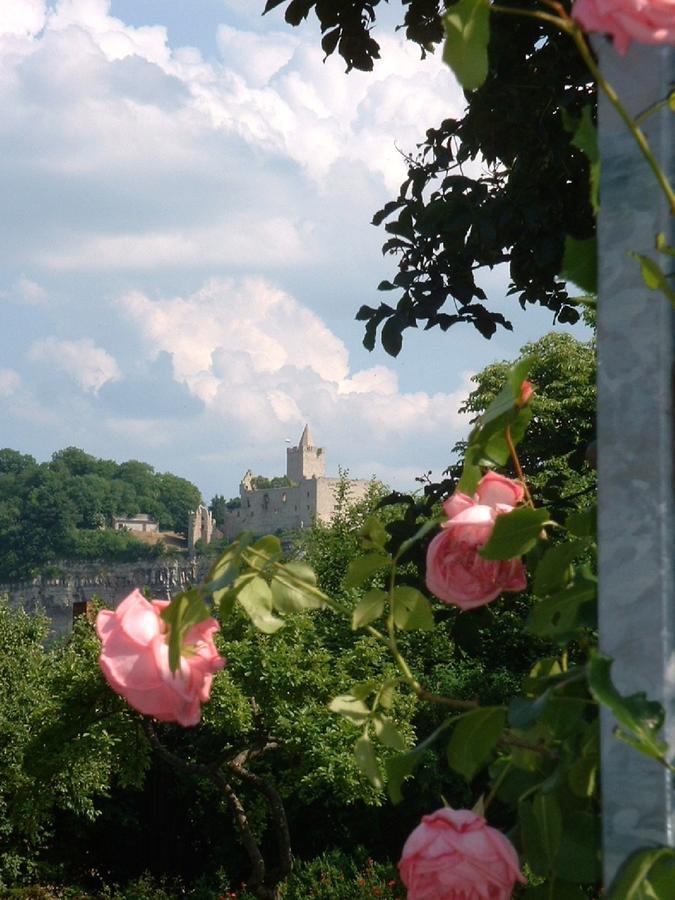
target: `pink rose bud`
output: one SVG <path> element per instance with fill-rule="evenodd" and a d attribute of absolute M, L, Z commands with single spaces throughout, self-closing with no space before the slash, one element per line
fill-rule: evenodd
<path fill-rule="evenodd" d="M 502 833 L 488 825 L 484 818 L 470 811 L 442 808 L 422 818 L 422 822 L 409 836 L 404 846 L 399 866 L 401 877 L 407 888 L 407 900 L 468 900 L 510 900 L 516 882 L 525 883 L 525 879 L 520 872 L 518 856 L 513 846 Z"/>
<path fill-rule="evenodd" d="M 209 618 L 195 625 L 186 634 L 182 646 L 179 670 L 172 674 L 169 664 L 168 628 L 160 614 L 169 605 L 169 601 L 147 600 L 135 589 L 114 611 L 101 610 L 96 618 L 96 630 L 102 642 L 99 664 L 109 685 L 138 711 L 162 721 L 176 722 L 184 726 L 196 725 L 200 719 L 200 704 L 209 700 L 213 674 L 225 665 L 213 642 L 213 635 L 219 628 L 217 620 Z"/>
<path fill-rule="evenodd" d="M 534 391 L 532 385 L 529 381 L 525 380 L 521 383 L 519 396 L 517 402 L 517 406 L 521 408 L 529 404 L 531 401 Z"/>
<path fill-rule="evenodd" d="M 478 551 L 489 541 L 498 514 L 510 512 L 523 498 L 523 488 L 521 483 L 490 471 L 480 480 L 473 498 L 456 491 L 443 505 L 449 519 L 441 525 L 441 531 L 431 542 L 427 550 L 426 567 L 426 586 L 440 600 L 467 610 L 487 605 L 505 591 L 519 591 L 525 589 L 527 582 L 521 558 L 503 561 L 486 560 L 481 557 Z"/>
<path fill-rule="evenodd" d="M 632 40 L 642 44 L 675 44 L 675 0 L 577 0 L 572 9 L 573 18 L 585 31 L 606 33 L 612 36 L 614 45 L 619 53 L 624 54 Z"/>

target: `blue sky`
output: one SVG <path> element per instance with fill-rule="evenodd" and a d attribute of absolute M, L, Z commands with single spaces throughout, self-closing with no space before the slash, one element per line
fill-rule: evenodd
<path fill-rule="evenodd" d="M 392 29 L 402 15 L 396 3 L 382 13 L 382 59 L 373 74 L 345 73 L 341 59 L 322 60 L 316 20 L 291 30 L 279 9 L 262 18 L 263 0 L 2 0 L 0 7 L 0 187 L 5 211 L 0 224 L 0 443 L 44 459 L 68 444 L 117 461 L 135 457 L 194 480 L 208 500 L 216 492 L 232 496 L 245 469 L 269 476 L 283 471 L 285 438 L 297 439 L 307 420 L 318 443 L 327 447 L 329 468 L 347 467 L 355 477 L 377 476 L 400 489 L 414 487 L 414 475 L 446 466 L 449 448 L 467 429 L 456 409 L 467 391 L 467 378 L 492 360 L 513 357 L 521 345 L 551 328 L 550 313 L 520 310 L 506 297 L 504 272 L 492 272 L 482 284 L 514 321 L 514 334 L 502 332 L 489 343 L 469 328 L 408 335 L 398 360 L 364 350 L 354 313 L 362 303 L 377 304 L 376 284 L 393 273 L 392 261 L 381 257 L 382 231 L 369 225 L 373 212 L 394 196 L 405 169 L 397 148 L 410 152 L 428 127 L 462 111 L 463 95 L 437 56 L 425 60 Z"/>

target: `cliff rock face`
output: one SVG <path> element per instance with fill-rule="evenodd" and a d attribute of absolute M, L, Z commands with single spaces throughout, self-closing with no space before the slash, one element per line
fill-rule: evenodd
<path fill-rule="evenodd" d="M 55 568 L 56 574 L 38 577 L 30 581 L 20 583 L 0 584 L 0 596 L 8 595 L 10 606 L 22 607 L 29 612 L 43 610 L 51 621 L 53 635 L 60 635 L 68 632 L 72 627 L 73 605 L 97 597 L 107 605 L 114 607 L 135 588 L 148 588 L 154 599 L 169 599 L 202 577 L 206 572 L 208 562 L 182 560 L 121 563 L 89 562 L 63 562 Z"/>

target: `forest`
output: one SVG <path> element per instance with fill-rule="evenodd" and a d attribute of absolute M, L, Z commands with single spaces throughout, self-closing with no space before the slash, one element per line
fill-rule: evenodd
<path fill-rule="evenodd" d="M 61 560 L 106 559 L 112 561 L 132 561 L 161 555 L 167 551 L 161 543 L 150 545 L 142 543 L 131 533 L 112 530 L 112 517 L 147 513 L 159 523 L 159 530 L 185 532 L 189 512 L 201 502 L 200 490 L 188 480 L 169 473 L 158 473 L 150 464 L 136 460 L 121 462 L 96 458 L 73 446 L 53 453 L 50 462 L 38 463 L 32 456 L 7 448 L 0 450 L 0 581 L 9 582 L 29 578 Z"/>

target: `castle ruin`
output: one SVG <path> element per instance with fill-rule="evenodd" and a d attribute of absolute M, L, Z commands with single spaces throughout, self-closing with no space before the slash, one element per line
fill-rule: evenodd
<path fill-rule="evenodd" d="M 329 522 L 332 518 L 336 507 L 339 478 L 325 476 L 325 449 L 313 445 L 309 427 L 305 424 L 298 446 L 286 448 L 286 473 L 291 486 L 259 489 L 254 486 L 252 471 L 247 471 L 240 484 L 241 507 L 230 512 L 224 523 L 224 534 L 229 539 L 234 539 L 243 531 L 250 531 L 255 534 L 274 533 L 282 531 L 293 531 L 311 527 L 314 522 Z M 366 495 L 370 481 L 361 479 L 348 481 L 350 502 L 356 502 Z"/>

